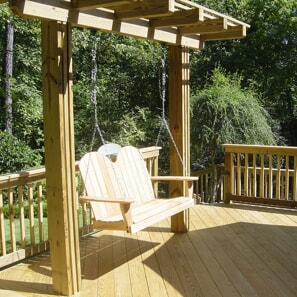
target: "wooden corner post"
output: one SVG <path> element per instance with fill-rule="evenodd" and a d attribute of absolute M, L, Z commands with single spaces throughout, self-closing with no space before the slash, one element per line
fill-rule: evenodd
<path fill-rule="evenodd" d="M 67 23 L 52 21 L 42 21 L 42 62 L 44 123 L 45 145 L 45 158 L 47 189 L 48 221 L 51 261 L 53 282 L 53 288 L 55 292 L 62 295 L 71 296 L 79 292 L 81 284 L 81 277 L 77 207 L 75 179 L 74 131 L 73 121 L 72 65 L 71 42 L 71 26 Z"/>
<path fill-rule="evenodd" d="M 233 154 L 232 152 L 227 150 L 226 146 L 224 146 L 224 192 L 224 201 L 225 203 L 229 203 L 230 201 L 230 197 L 233 193 L 234 183 L 233 185 L 234 179 L 234 169 L 233 158 Z"/>
<path fill-rule="evenodd" d="M 176 149 L 171 141 L 170 150 L 170 175 L 180 175 L 185 176 L 190 165 L 190 96 L 189 81 L 190 77 L 189 70 L 189 49 L 186 47 L 169 45 L 169 127 L 177 147 Z M 188 210 L 171 217 L 171 228 L 173 232 L 186 232 L 189 228 Z M 175 197 L 184 195 L 184 184 L 181 182 L 172 182 L 170 185 L 170 197 Z M 182 160 L 182 162 L 178 155 L 179 153 Z"/>

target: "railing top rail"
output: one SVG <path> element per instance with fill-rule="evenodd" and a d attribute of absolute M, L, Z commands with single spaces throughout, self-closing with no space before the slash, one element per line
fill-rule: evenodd
<path fill-rule="evenodd" d="M 149 146 L 151 147 L 147 147 L 139 149 L 139 150 L 145 159 L 159 156 L 159 151 L 163 148 L 159 146 Z"/>
<path fill-rule="evenodd" d="M 10 187 L 22 185 L 31 183 L 44 180 L 45 178 L 45 168 L 43 167 L 41 168 L 28 170 L 15 173 L 12 173 L 4 175 L 0 175 L 0 189 L 5 189 Z"/>
<path fill-rule="evenodd" d="M 297 156 L 297 147 L 281 146 L 273 146 L 257 145 L 253 145 L 227 144 L 223 144 L 224 149 L 226 154 L 227 153 L 243 153 L 258 154 L 279 155 L 284 155 Z"/>

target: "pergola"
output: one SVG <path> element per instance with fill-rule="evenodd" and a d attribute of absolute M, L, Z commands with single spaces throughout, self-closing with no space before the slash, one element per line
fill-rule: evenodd
<path fill-rule="evenodd" d="M 222 14 L 187 0 L 74 0 L 70 1 L 62 0 L 10 0 L 10 7 L 15 13 L 23 17 L 31 17 L 41 19 L 42 23 L 42 62 L 44 121 L 45 147 L 49 234 L 53 283 L 54 290 L 59 294 L 70 296 L 80 293 L 81 278 L 77 205 L 75 174 L 72 75 L 71 30 L 72 26 L 91 28 L 113 33 L 127 35 L 154 41 L 165 43 L 169 46 L 169 107 L 170 129 L 184 163 L 189 165 L 190 152 L 189 117 L 189 49 L 202 49 L 206 41 L 217 40 L 236 39 L 245 37 L 248 25 L 231 17 Z M 184 175 L 185 173 L 175 149 L 170 148 L 170 175 Z M 183 232 L 187 230 L 186 220 L 183 213 L 172 218 L 172 230 L 176 232 Z M 175 184 L 170 190 L 173 195 L 178 195 L 184 190 L 181 184 Z"/>

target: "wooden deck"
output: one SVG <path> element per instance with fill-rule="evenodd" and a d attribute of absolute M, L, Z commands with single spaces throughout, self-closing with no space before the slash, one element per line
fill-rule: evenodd
<path fill-rule="evenodd" d="M 241 296 L 258 296 L 297 297 L 297 211 L 235 204 L 228 205 L 220 204 L 215 206 L 211 205 L 197 205 L 191 209 L 191 230 L 186 234 L 172 234 L 169 229 L 169 220 L 131 236 L 123 232 L 112 232 L 102 231 L 81 239 L 82 290 L 80 296 L 86 297 L 105 296 L 125 296 L 129 297 L 162 296 L 200 296 L 222 296 L 226 297 Z M 55 296 L 51 284 L 51 271 L 49 254 L 46 253 L 0 271 L 0 296 Z"/>

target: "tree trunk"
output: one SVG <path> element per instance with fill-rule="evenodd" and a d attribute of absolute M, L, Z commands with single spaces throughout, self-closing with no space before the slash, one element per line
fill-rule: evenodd
<path fill-rule="evenodd" d="M 4 85 L 5 93 L 4 103 L 5 117 L 5 130 L 10 134 L 12 134 L 12 98 L 11 93 L 12 83 L 13 61 L 13 36 L 14 32 L 13 25 L 11 20 L 6 21 L 6 39 L 5 56 L 5 60 L 4 75 L 5 81 Z"/>

